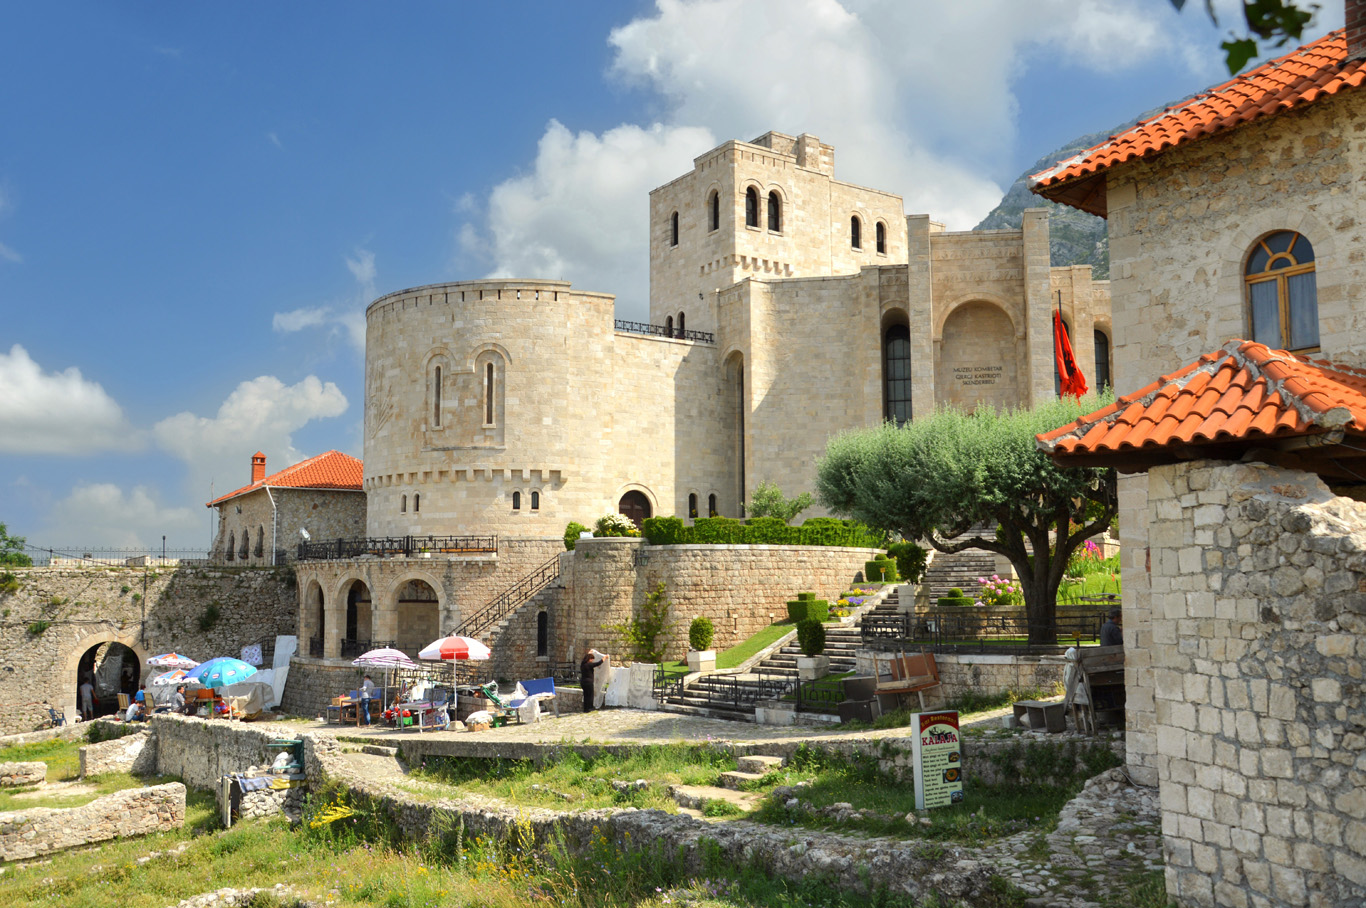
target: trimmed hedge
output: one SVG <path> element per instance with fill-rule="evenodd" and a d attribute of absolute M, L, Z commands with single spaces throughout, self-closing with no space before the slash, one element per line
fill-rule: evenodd
<path fill-rule="evenodd" d="M 797 632 L 799 647 L 804 656 L 813 657 L 822 654 L 825 646 L 825 628 L 819 620 L 807 619 L 798 623 Z"/>
<path fill-rule="evenodd" d="M 918 583 L 922 580 L 927 564 L 927 551 L 913 542 L 900 542 L 888 546 L 888 555 L 896 561 L 898 573 L 902 582 L 913 583 Z"/>
<path fill-rule="evenodd" d="M 816 599 L 814 592 L 799 592 L 796 600 L 787 602 L 788 619 L 795 623 L 799 623 L 804 620 L 826 621 L 829 617 L 829 605 L 828 600 Z"/>
<path fill-rule="evenodd" d="M 941 607 L 959 607 L 970 606 L 974 604 L 975 600 L 971 597 L 964 595 L 962 589 L 954 587 L 949 590 L 949 595 L 937 598 L 937 604 Z"/>
<path fill-rule="evenodd" d="M 644 520 L 643 535 L 652 545 L 707 544 L 793 545 L 880 548 L 885 540 L 883 536 L 856 522 L 829 518 L 813 518 L 798 526 L 789 526 L 779 519 L 770 517 L 754 518 L 743 522 L 733 518 L 719 517 L 697 519 L 692 526 L 687 526 L 682 519 L 675 517 L 655 517 Z"/>
<path fill-rule="evenodd" d="M 692 651 L 704 651 L 709 650 L 714 636 L 714 629 L 713 622 L 705 616 L 699 616 L 692 621 L 689 630 L 689 644 Z"/>
<path fill-rule="evenodd" d="M 865 563 L 865 577 L 867 582 L 882 582 L 891 583 L 897 581 L 897 569 L 896 562 L 884 556 Z"/>

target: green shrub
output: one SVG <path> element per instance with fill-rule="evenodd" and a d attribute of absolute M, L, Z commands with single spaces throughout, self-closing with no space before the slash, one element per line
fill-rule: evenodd
<path fill-rule="evenodd" d="M 629 621 L 606 628 L 618 636 L 634 658 L 643 662 L 658 663 L 663 661 L 668 645 L 668 640 L 675 623 L 668 618 L 671 604 L 665 596 L 666 586 L 662 580 L 653 591 L 647 594 L 645 602 Z"/>
<path fill-rule="evenodd" d="M 949 590 L 948 596 L 937 598 L 937 604 L 941 607 L 951 608 L 958 607 L 970 606 L 974 604 L 975 600 L 971 597 L 966 596 L 960 588 L 954 587 Z"/>
<path fill-rule="evenodd" d="M 746 527 L 736 519 L 724 517 L 710 517 L 696 520 L 692 528 L 692 538 L 690 542 L 697 544 L 745 544 L 750 542 L 745 533 Z"/>
<path fill-rule="evenodd" d="M 588 527 L 575 521 L 571 521 L 567 526 L 564 532 L 563 540 L 566 549 L 572 551 L 581 534 L 588 531 Z"/>
<path fill-rule="evenodd" d="M 689 529 L 681 518 L 674 517 L 653 517 L 643 520 L 643 534 L 652 545 L 671 545 L 684 544 L 688 541 Z"/>
<path fill-rule="evenodd" d="M 823 625 L 819 620 L 807 619 L 799 622 L 797 626 L 798 641 L 800 650 L 805 656 L 812 657 L 820 655 L 823 651 L 825 646 L 825 630 Z"/>
<path fill-rule="evenodd" d="M 691 649 L 695 651 L 702 651 L 710 649 L 714 636 L 714 629 L 713 622 L 704 615 L 693 619 L 689 628 L 689 644 Z"/>
<path fill-rule="evenodd" d="M 885 536 L 855 522 L 829 518 L 812 518 L 799 527 L 789 526 L 775 517 L 756 517 L 744 522 L 724 517 L 700 518 L 691 527 L 675 516 L 645 519 L 642 533 L 652 545 L 701 544 L 798 545 L 879 548 L 885 543 Z"/>
<path fill-rule="evenodd" d="M 201 615 L 198 620 L 198 627 L 201 632 L 208 632 L 215 626 L 220 616 L 220 611 L 217 601 L 209 604 Z"/>
<path fill-rule="evenodd" d="M 827 600 L 815 598 L 814 592 L 800 592 L 796 600 L 787 602 L 788 619 L 795 623 L 807 620 L 826 621 L 829 617 L 829 604 Z"/>
<path fill-rule="evenodd" d="M 956 598 L 963 598 L 964 596 L 963 590 L 960 588 L 954 587 L 949 590 L 948 596 Z"/>
<path fill-rule="evenodd" d="M 15 592 L 20 588 L 20 584 L 16 575 L 11 571 L 0 572 L 0 593 L 10 593 Z"/>
<path fill-rule="evenodd" d="M 31 623 L 27 629 L 30 636 L 40 636 L 51 626 L 51 622 L 43 620 L 39 620 Z"/>
<path fill-rule="evenodd" d="M 926 550 L 912 542 L 900 542 L 888 546 L 888 555 L 895 559 L 897 571 L 903 583 L 918 583 L 922 580 L 927 564 L 927 554 Z"/>
<path fill-rule="evenodd" d="M 897 575 L 896 562 L 886 557 L 881 557 L 865 563 L 865 577 L 868 582 L 880 582 L 891 583 L 897 581 Z"/>
<path fill-rule="evenodd" d="M 639 537 L 640 532 L 629 518 L 617 513 L 608 513 L 598 518 L 594 524 L 593 531 L 595 537 L 604 538 Z"/>

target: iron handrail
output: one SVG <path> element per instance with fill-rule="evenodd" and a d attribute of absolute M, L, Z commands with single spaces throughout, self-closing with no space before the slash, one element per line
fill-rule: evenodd
<path fill-rule="evenodd" d="M 667 326 L 617 319 L 614 324 L 615 330 L 633 333 L 677 339 L 691 340 L 711 344 L 715 344 L 714 333 L 673 328 Z"/>
<path fill-rule="evenodd" d="M 298 546 L 298 560 L 338 560 L 366 556 L 401 556 L 410 557 L 415 553 L 465 554 L 470 553 L 496 553 L 498 548 L 498 536 L 420 536 L 341 538 L 335 540 L 302 542 Z"/>
<path fill-rule="evenodd" d="M 1011 644 L 1012 650 L 1027 653 L 1034 647 L 1045 646 L 1051 651 L 1059 646 L 1098 641 L 1106 615 L 1059 615 L 1051 625 L 1031 624 L 1025 617 L 953 613 L 937 611 L 920 614 L 865 615 L 860 624 L 860 634 L 865 643 L 894 642 L 933 647 L 937 652 L 970 651 L 975 647 L 982 652 L 989 646 L 1003 644 L 992 642 L 1010 638 L 1030 638 L 1032 631 L 1051 630 L 1057 644 Z"/>
<path fill-rule="evenodd" d="M 502 618 L 516 609 L 559 577 L 559 556 L 556 555 L 508 588 L 463 621 L 456 631 L 460 635 L 476 637 Z"/>

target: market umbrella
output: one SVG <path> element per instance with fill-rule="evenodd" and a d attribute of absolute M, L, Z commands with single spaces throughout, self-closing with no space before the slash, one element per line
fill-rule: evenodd
<path fill-rule="evenodd" d="M 257 673 L 257 669 L 244 661 L 231 657 L 218 657 L 205 662 L 189 672 L 188 677 L 211 689 L 215 689 L 246 680 Z"/>
<path fill-rule="evenodd" d="M 173 652 L 150 657 L 147 661 L 148 666 L 172 669 L 192 669 L 197 667 L 200 663 L 186 656 Z"/>
<path fill-rule="evenodd" d="M 416 663 L 404 653 L 394 648 L 385 647 L 366 652 L 353 661 L 353 665 L 361 667 L 388 668 L 416 668 Z"/>
<path fill-rule="evenodd" d="M 151 682 L 152 686 L 157 687 L 167 686 L 196 685 L 200 683 L 197 679 L 191 678 L 189 672 L 183 669 L 177 669 L 157 675 Z"/>
<path fill-rule="evenodd" d="M 419 658 L 426 660 L 454 661 L 459 660 L 488 660 L 491 654 L 489 647 L 477 639 L 456 635 L 451 635 L 435 641 L 420 651 Z M 453 686 L 452 693 L 455 698 L 453 705 L 458 699 Z"/>

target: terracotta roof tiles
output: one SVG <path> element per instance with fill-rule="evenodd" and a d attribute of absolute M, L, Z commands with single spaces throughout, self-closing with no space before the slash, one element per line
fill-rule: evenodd
<path fill-rule="evenodd" d="M 1340 29 L 1178 104 L 1030 178 L 1031 189 L 1040 195 L 1104 217 L 1105 213 L 1104 170 L 1117 164 L 1154 157 L 1169 149 L 1200 140 L 1361 85 L 1366 79 L 1366 61 L 1348 61 L 1345 33 Z"/>
<path fill-rule="evenodd" d="M 363 474 L 362 461 L 349 455 L 333 450 L 302 461 L 276 473 L 220 497 L 206 504 L 207 507 L 213 507 L 233 498 L 268 486 L 278 488 L 349 490 L 361 491 Z"/>
<path fill-rule="evenodd" d="M 1054 431 L 1038 436 L 1039 447 L 1060 463 L 1098 463 L 1121 460 L 1127 455 L 1160 456 L 1200 445 L 1256 444 L 1266 439 L 1323 434 L 1339 429 L 1366 435 L 1366 370 L 1272 349 L 1263 344 L 1233 339 L 1220 349 L 1130 395 Z"/>

